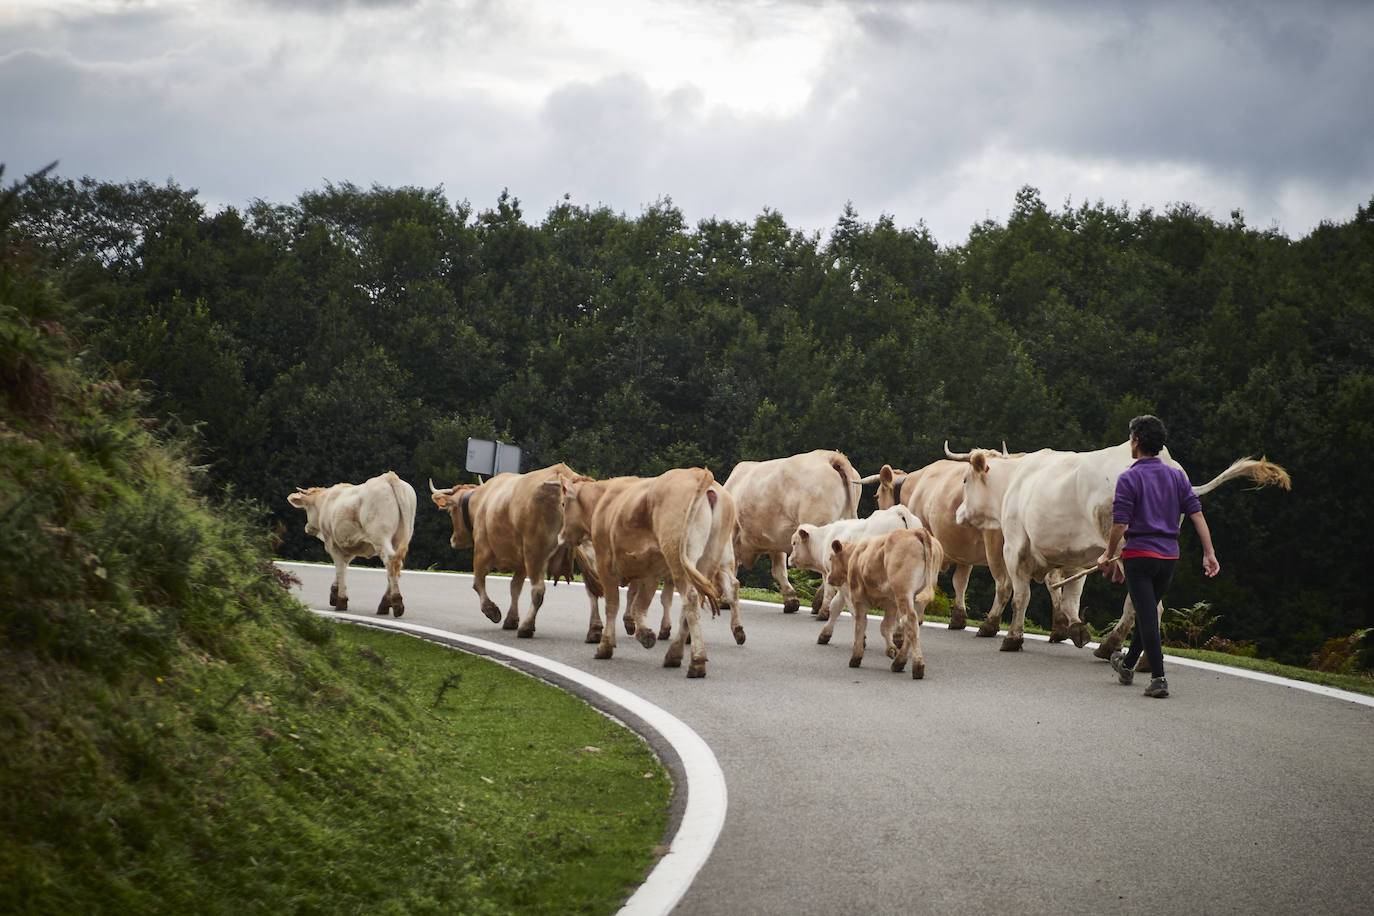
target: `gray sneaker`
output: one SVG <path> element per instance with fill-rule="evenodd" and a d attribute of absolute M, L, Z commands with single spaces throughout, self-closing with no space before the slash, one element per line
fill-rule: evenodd
<path fill-rule="evenodd" d="M 1118 675 L 1119 681 L 1122 685 L 1131 685 L 1133 681 L 1134 673 L 1133 669 L 1125 665 L 1124 660 L 1124 653 L 1118 650 L 1113 652 L 1110 658 L 1110 663 L 1112 667 Z"/>
<path fill-rule="evenodd" d="M 1144 692 L 1145 696 L 1156 698 L 1164 698 L 1169 696 L 1168 687 L 1166 677 L 1153 677 L 1150 684 Z"/>

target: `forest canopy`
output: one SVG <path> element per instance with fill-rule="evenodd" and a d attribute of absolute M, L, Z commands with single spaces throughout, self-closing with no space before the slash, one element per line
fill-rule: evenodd
<path fill-rule="evenodd" d="M 921 223 L 903 228 L 887 213 L 869 222 L 847 205 L 827 234 L 799 232 L 771 209 L 746 222 L 705 219 L 691 227 L 667 197 L 632 216 L 562 200 L 536 221 L 504 190 L 489 210 L 449 201 L 442 188 L 325 186 L 288 205 L 263 201 L 210 213 L 193 188 L 40 176 L 24 187 L 19 231 L 44 252 L 83 311 L 86 354 L 149 392 L 162 422 L 194 431 L 216 492 L 261 503 L 278 525 L 282 557 L 320 560 L 322 552 L 284 498 L 297 487 L 359 481 L 391 468 L 418 488 L 473 480 L 463 467 L 469 436 L 518 443 L 527 470 L 562 461 L 591 476 L 654 475 L 672 467 L 706 465 L 723 481 L 736 462 L 836 447 L 865 475 L 886 464 L 912 471 L 943 456 L 943 447 L 1092 450 L 1124 441 L 1131 416 L 1154 412 L 1168 424 L 1170 451 L 1200 484 L 1241 456 L 1266 456 L 1292 473 L 1293 493 L 1224 487 L 1204 503 L 1224 572 L 1204 581 L 1188 531 L 1170 606 L 1209 601 L 1227 639 L 1258 642 L 1260 654 L 1301 665 L 1326 640 L 1374 624 L 1374 607 L 1359 583 L 1374 556 L 1367 541 L 1374 501 L 1362 460 L 1374 448 L 1374 199 L 1345 224 L 1324 223 L 1301 240 L 1247 226 L 1238 211 L 1223 223 L 1185 203 L 1158 212 L 1097 204 L 1051 208 L 1031 186 L 1018 191 L 1005 222 L 980 222 L 961 245 L 940 246 Z M 422 506 L 408 567 L 461 568 L 468 559 L 448 547 L 447 518 Z M 1095 577 L 1084 596 L 1085 615 L 1097 625 L 1116 619 L 1123 595 Z M 991 601 L 991 580 L 977 573 L 968 600 L 979 615 Z M 1040 588 L 1031 617 L 1048 617 Z"/>

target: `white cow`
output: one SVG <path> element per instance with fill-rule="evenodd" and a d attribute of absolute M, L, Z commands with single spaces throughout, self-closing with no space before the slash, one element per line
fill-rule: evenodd
<path fill-rule="evenodd" d="M 1018 651 L 1023 645 L 1025 611 L 1029 601 L 1031 580 L 1041 580 L 1058 570 L 1092 567 L 1108 543 L 1116 478 L 1133 463 L 1129 441 L 1109 448 L 1083 453 L 1042 450 L 1015 460 L 998 460 L 999 453 L 982 449 L 956 456 L 945 446 L 948 458 L 967 462 L 962 503 L 955 516 L 960 524 L 1000 530 L 1003 540 L 1003 557 L 1013 585 L 1013 619 L 1000 649 Z M 1266 460 L 1244 459 L 1238 460 L 1211 481 L 1193 490 L 1200 497 L 1228 481 L 1246 476 L 1260 485 L 1274 484 L 1291 489 L 1287 472 Z M 1060 612 L 1068 615 L 1076 645 L 1087 628 L 1077 614 L 1084 581 L 1081 577 L 1062 588 Z M 1128 596 L 1118 626 L 1094 654 L 1105 658 L 1123 643 L 1134 622 L 1134 610 Z M 1169 466 L 1180 467 L 1164 449 L 1159 456 Z"/>
<path fill-rule="evenodd" d="M 340 611 L 348 610 L 348 597 L 345 576 L 349 562 L 355 557 L 380 557 L 387 570 L 387 589 L 375 613 L 383 616 L 389 609 L 396 618 L 404 614 L 404 604 L 399 588 L 399 577 L 413 532 L 416 509 L 416 495 L 412 487 L 393 472 L 389 471 L 358 485 L 341 483 L 328 487 L 299 488 L 287 497 L 290 505 L 306 511 L 306 533 L 320 538 L 336 566 L 335 581 L 330 590 L 330 605 Z"/>
<path fill-rule="evenodd" d="M 832 585 L 828 580 L 828 572 L 833 553 L 830 545 L 835 541 L 849 543 L 899 530 L 915 530 L 923 527 L 921 520 L 906 507 L 898 505 L 876 511 L 864 519 L 844 519 L 824 525 L 803 524 L 793 533 L 789 562 L 792 567 L 821 573 L 823 580 L 822 619 L 828 621 L 817 640 L 822 644 L 828 643 L 840 613 L 850 600 L 844 585 Z"/>

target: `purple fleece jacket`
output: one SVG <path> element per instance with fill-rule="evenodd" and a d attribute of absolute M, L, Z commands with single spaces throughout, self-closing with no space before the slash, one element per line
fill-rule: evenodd
<path fill-rule="evenodd" d="M 1183 471 L 1165 464 L 1156 456 L 1148 456 L 1139 459 L 1118 477 L 1113 504 L 1113 524 L 1127 524 L 1123 556 L 1141 555 L 1174 558 L 1179 557 L 1178 538 L 1181 517 L 1201 511 L 1201 504 Z"/>

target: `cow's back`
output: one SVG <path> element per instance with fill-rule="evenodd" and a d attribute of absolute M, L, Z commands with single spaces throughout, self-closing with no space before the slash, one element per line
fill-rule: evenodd
<path fill-rule="evenodd" d="M 811 452 L 762 462 L 740 462 L 723 485 L 734 499 L 738 514 L 738 525 L 743 544 L 751 549 L 788 550 L 793 532 L 802 524 L 824 525 L 838 519 L 855 517 L 857 504 L 856 485 L 849 483 L 857 477 L 846 456 L 834 450 L 816 450 Z"/>

